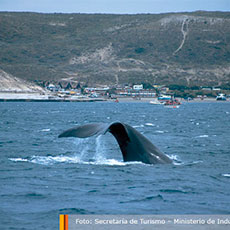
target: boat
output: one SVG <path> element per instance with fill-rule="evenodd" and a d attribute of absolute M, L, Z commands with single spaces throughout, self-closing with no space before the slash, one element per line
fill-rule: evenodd
<path fill-rule="evenodd" d="M 159 101 L 164 101 L 171 100 L 172 96 L 170 95 L 165 95 L 161 94 L 158 98 Z"/>
<path fill-rule="evenodd" d="M 218 96 L 216 98 L 217 101 L 226 101 L 226 96 L 222 93 L 218 94 Z"/>
<path fill-rule="evenodd" d="M 171 100 L 167 100 L 164 104 L 165 107 L 170 108 L 179 108 L 181 104 L 177 99 L 172 98 Z"/>
<path fill-rule="evenodd" d="M 163 105 L 164 103 L 165 102 L 160 102 L 157 98 L 152 100 L 151 99 L 150 104 L 155 105 Z"/>

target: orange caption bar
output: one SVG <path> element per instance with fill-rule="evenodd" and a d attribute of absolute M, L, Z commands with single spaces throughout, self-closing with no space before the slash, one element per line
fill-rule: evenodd
<path fill-rule="evenodd" d="M 58 229 L 63 230 L 68 230 L 68 215 L 60 215 L 59 218 L 59 226 L 60 228 Z"/>

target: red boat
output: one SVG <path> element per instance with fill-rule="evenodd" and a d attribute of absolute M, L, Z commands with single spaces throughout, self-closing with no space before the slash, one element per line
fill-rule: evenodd
<path fill-rule="evenodd" d="M 167 100 L 164 105 L 164 106 L 172 108 L 180 108 L 178 107 L 182 104 L 176 99 L 170 99 L 172 100 Z"/>

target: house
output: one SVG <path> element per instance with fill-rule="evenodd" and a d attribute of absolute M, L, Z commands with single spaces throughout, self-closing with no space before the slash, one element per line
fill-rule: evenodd
<path fill-rule="evenodd" d="M 133 89 L 136 90 L 143 90 L 143 84 L 139 84 L 141 85 L 133 85 Z"/>

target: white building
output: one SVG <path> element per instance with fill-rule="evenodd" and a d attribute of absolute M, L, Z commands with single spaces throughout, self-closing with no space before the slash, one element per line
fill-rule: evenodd
<path fill-rule="evenodd" d="M 133 85 L 133 89 L 136 90 L 143 90 L 143 84 L 139 84 L 141 85 Z"/>

